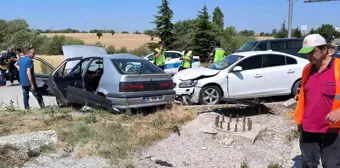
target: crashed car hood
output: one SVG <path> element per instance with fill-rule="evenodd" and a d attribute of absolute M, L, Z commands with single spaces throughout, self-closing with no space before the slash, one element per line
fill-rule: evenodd
<path fill-rule="evenodd" d="M 201 67 L 197 67 L 199 68 L 192 68 L 180 71 L 181 72 L 176 73 L 173 77 L 174 79 L 185 80 L 195 79 L 199 77 L 204 76 L 206 77 L 215 75 L 221 71 L 219 70 L 215 70 L 207 68 Z"/>

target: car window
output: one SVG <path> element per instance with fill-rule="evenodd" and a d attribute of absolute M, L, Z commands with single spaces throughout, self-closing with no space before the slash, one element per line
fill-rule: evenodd
<path fill-rule="evenodd" d="M 272 41 L 270 42 L 271 46 L 271 49 L 275 51 L 276 50 L 285 50 L 286 48 L 285 41 Z"/>
<path fill-rule="evenodd" d="M 286 64 L 289 65 L 293 64 L 297 64 L 297 60 L 291 57 L 287 57 L 286 55 Z"/>
<path fill-rule="evenodd" d="M 285 56 L 281 55 L 271 54 L 267 54 L 269 55 L 264 55 L 266 60 L 267 60 L 266 66 L 264 67 L 272 67 L 286 65 L 286 60 Z"/>
<path fill-rule="evenodd" d="M 257 45 L 258 41 L 249 41 L 247 42 L 241 46 L 239 50 L 238 51 L 238 52 L 251 51 L 253 50 L 256 45 Z"/>
<path fill-rule="evenodd" d="M 166 58 L 171 58 L 172 59 L 181 57 L 176 54 L 178 53 L 172 52 L 166 52 L 165 54 Z"/>
<path fill-rule="evenodd" d="M 303 41 L 301 40 L 288 40 L 290 41 L 286 41 L 286 45 L 287 49 L 301 49 L 302 47 L 302 45 Z"/>
<path fill-rule="evenodd" d="M 34 61 L 33 59 L 34 65 L 34 72 L 41 72 L 36 74 L 39 74 L 48 75 L 52 74 L 54 70 L 39 60 L 35 59 Z"/>
<path fill-rule="evenodd" d="M 148 61 L 153 61 L 154 59 L 155 54 L 153 53 L 147 57 Z"/>
<path fill-rule="evenodd" d="M 97 58 L 99 59 L 94 59 L 90 64 L 87 70 L 87 71 L 91 71 L 94 72 L 98 70 L 103 70 L 103 59 L 101 58 Z"/>
<path fill-rule="evenodd" d="M 243 70 L 248 70 L 262 68 L 263 66 L 263 56 L 261 55 L 255 55 L 257 56 L 253 56 L 246 58 L 239 63 L 238 62 L 237 66 L 241 66 Z"/>
<path fill-rule="evenodd" d="M 257 51 L 266 51 L 267 49 L 267 42 L 260 42 L 256 47 L 254 50 Z"/>
<path fill-rule="evenodd" d="M 87 58 L 87 59 L 80 61 L 82 60 L 73 60 L 65 62 L 58 70 L 61 75 L 61 77 L 71 76 L 75 77 L 76 76 L 81 76 L 90 60 L 90 58 Z M 73 65 L 76 64 L 76 66 Z"/>
<path fill-rule="evenodd" d="M 112 59 L 112 62 L 113 64 L 119 72 L 119 73 L 124 74 L 153 74 L 166 73 L 163 71 L 159 68 L 148 61 L 147 60 L 133 59 Z"/>

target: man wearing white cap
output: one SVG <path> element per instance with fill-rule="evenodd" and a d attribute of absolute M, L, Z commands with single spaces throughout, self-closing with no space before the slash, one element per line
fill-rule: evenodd
<path fill-rule="evenodd" d="M 333 57 L 329 55 L 326 41 L 320 34 L 311 34 L 306 36 L 303 42 L 303 47 L 299 52 L 299 54 L 306 54 L 310 63 L 303 69 L 302 80 L 298 101 L 294 115 L 296 124 L 298 124 L 300 132 L 300 146 L 302 158 L 302 168 L 318 168 L 320 156 L 323 168 L 333 168 L 340 167 L 340 135 L 339 137 L 340 128 L 340 59 Z"/>

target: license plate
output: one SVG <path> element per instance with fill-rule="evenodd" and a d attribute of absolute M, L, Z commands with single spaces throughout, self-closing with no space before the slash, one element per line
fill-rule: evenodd
<path fill-rule="evenodd" d="M 145 97 L 144 100 L 146 102 L 151 102 L 162 101 L 164 98 L 164 96 L 153 96 L 149 97 Z"/>

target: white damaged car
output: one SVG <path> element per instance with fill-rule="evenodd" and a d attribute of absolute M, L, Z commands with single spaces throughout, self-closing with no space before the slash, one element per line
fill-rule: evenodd
<path fill-rule="evenodd" d="M 229 55 L 223 60 L 212 64 L 205 68 L 203 67 L 187 69 L 179 72 L 172 77 L 175 84 L 176 98 L 182 101 L 186 104 L 197 104 L 212 105 L 220 103 L 220 97 L 229 98 L 237 98 L 242 99 L 266 97 L 286 95 L 294 95 L 298 93 L 301 83 L 301 76 L 303 68 L 308 62 L 308 60 L 288 54 L 272 51 L 251 51 L 247 52 L 240 52 Z"/>

